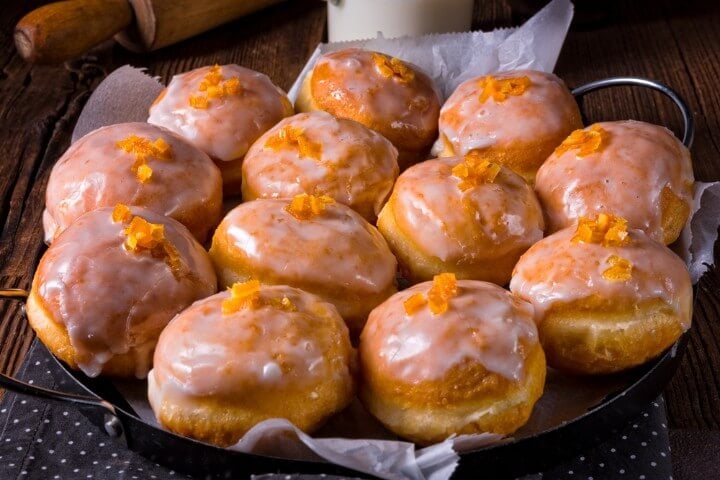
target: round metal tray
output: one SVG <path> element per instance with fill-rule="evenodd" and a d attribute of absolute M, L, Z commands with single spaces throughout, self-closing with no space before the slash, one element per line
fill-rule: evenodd
<path fill-rule="evenodd" d="M 479 472 L 491 479 L 511 478 L 544 470 L 602 442 L 639 414 L 642 408 L 660 394 L 678 366 L 688 340 L 687 332 L 669 349 L 656 359 L 639 368 L 611 377 L 607 394 L 580 414 L 539 432 L 524 434 L 520 430 L 515 438 L 503 443 L 461 453 L 458 467 L 452 478 L 477 478 Z M 21 382 L 9 376 L 0 374 L 0 386 L 16 392 L 55 401 L 70 403 L 81 409 L 87 418 L 110 436 L 122 438 L 130 449 L 152 460 L 182 472 L 207 478 L 248 478 L 252 475 L 273 472 L 282 473 L 331 474 L 368 477 L 367 474 L 329 463 L 289 459 L 244 453 L 221 448 L 174 434 L 141 419 L 109 380 L 101 378 L 92 379 L 79 372 L 69 369 L 53 356 L 62 367 L 64 372 L 85 389 L 88 395 L 77 395 L 49 390 Z M 618 77 L 593 82 L 572 90 L 580 104 L 584 95 L 593 91 L 619 85 L 641 86 L 662 92 L 676 104 L 682 115 L 684 123 L 683 143 L 690 147 L 694 132 L 692 113 L 680 96 L 664 84 L 642 78 Z M 28 292 L 15 289 L 0 290 L 0 298 L 24 301 Z"/>

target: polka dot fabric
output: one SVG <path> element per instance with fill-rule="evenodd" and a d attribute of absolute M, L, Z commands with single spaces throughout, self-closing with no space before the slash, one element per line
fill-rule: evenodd
<path fill-rule="evenodd" d="M 148 460 L 128 450 L 121 441 L 110 438 L 94 426 L 74 408 L 7 392 L 0 405 L 0 479 L 34 480 L 89 479 L 157 479 L 190 478 Z M 671 464 L 665 407 L 661 398 L 649 405 L 641 415 L 615 438 L 565 464 L 542 473 L 526 476 L 521 480 L 598 480 L 611 479 L 664 480 L 671 479 Z M 35 341 L 18 376 L 21 380 L 48 388 L 83 393 L 80 389 L 70 381 L 56 381 L 64 376 L 56 372 L 57 367 L 43 346 Z M 295 480 L 321 477 L 276 475 L 262 475 L 254 477 L 264 479 Z M 340 477 L 325 476 L 328 480 Z"/>

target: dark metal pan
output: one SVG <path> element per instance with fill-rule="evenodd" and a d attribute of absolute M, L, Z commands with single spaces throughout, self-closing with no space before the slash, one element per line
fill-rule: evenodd
<path fill-rule="evenodd" d="M 0 374 L 0 386 L 12 391 L 53 401 L 69 403 L 80 409 L 87 418 L 110 436 L 123 439 L 128 448 L 150 459 L 179 471 L 205 478 L 249 478 L 252 474 L 271 473 L 293 473 L 368 476 L 363 473 L 326 462 L 294 460 L 232 451 L 173 434 L 141 419 L 107 379 L 92 379 L 67 367 L 55 358 L 64 371 L 86 391 L 88 395 L 78 395 L 49 390 L 18 381 L 9 376 Z M 660 394 L 678 366 L 685 350 L 689 334 L 685 333 L 675 344 L 655 360 L 622 376 L 622 387 L 610 393 L 597 404 L 572 420 L 533 435 L 521 436 L 507 442 L 463 453 L 453 478 L 476 478 L 480 471 L 489 478 L 511 478 L 544 470 L 602 442 L 639 414 L 642 408 Z M 657 90 L 669 97 L 681 112 L 684 124 L 683 143 L 690 148 L 694 134 L 693 116 L 685 101 L 673 90 L 662 83 L 640 78 L 616 77 L 589 83 L 571 91 L 581 104 L 584 95 L 593 91 L 614 86 L 639 86 Z M 0 298 L 24 302 L 28 292 L 18 289 L 0 290 Z"/>

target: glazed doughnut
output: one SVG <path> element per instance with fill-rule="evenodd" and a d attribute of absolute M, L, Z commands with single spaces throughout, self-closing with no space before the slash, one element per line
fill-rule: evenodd
<path fill-rule="evenodd" d="M 694 185 L 692 165 L 689 151 L 670 131 L 662 127 L 637 121 L 619 121 L 598 123 L 572 133 L 550 156 L 538 172 L 535 188 L 545 212 L 549 230 L 553 232 L 572 225 L 582 216 L 595 216 L 604 211 L 610 211 L 627 219 L 629 227 L 642 230 L 655 240 L 669 244 L 678 238 L 690 215 Z"/>
<path fill-rule="evenodd" d="M 352 119 L 382 134 L 396 146 L 399 152 L 398 162 L 401 169 L 426 158 L 431 146 L 437 135 L 438 118 L 440 105 L 439 93 L 432 80 L 417 67 L 401 60 L 381 53 L 352 48 L 328 53 L 319 58 L 313 69 L 305 78 L 296 103 L 296 109 L 301 112 L 324 110 L 338 117 Z"/>
<path fill-rule="evenodd" d="M 241 204 L 226 215 L 214 235 L 210 252 L 221 286 L 229 286 L 236 282 L 256 279 L 265 284 L 289 285 L 313 293 L 336 306 L 353 334 L 359 333 L 370 311 L 396 291 L 396 261 L 381 234 L 358 214 L 346 206 L 335 202 L 328 197 L 316 197 L 302 194 L 290 199 L 262 199 Z"/>
<path fill-rule="evenodd" d="M 398 176 L 397 151 L 393 145 L 381 135 L 352 120 L 336 118 L 325 112 L 300 113 L 284 120 L 264 134 L 249 150 L 243 162 L 243 199 L 247 201 L 259 198 L 290 198 L 298 194 L 305 193 L 318 196 L 326 195 L 352 208 L 370 222 L 374 223 Z"/>
<path fill-rule="evenodd" d="M 159 422 L 172 432 L 225 447 L 235 444 L 253 425 L 270 418 L 286 418 L 303 431 L 309 432 L 317 428 L 330 416 L 349 404 L 354 394 L 353 374 L 356 353 L 351 346 L 347 329 L 335 308 L 314 295 L 286 286 L 262 286 L 256 281 L 251 281 L 195 303 L 174 318 L 160 336 L 154 359 L 154 367 L 148 377 L 148 395 L 150 404 Z"/>
<path fill-rule="evenodd" d="M 510 434 L 522 426 L 529 418 L 535 403 L 543 393 L 546 371 L 545 360 L 533 319 L 533 306 L 492 283 L 469 280 L 456 281 L 453 274 L 441 274 L 431 282 L 422 283 L 394 295 L 371 313 L 360 340 L 359 350 L 361 371 L 360 398 L 369 412 L 396 434 L 420 444 L 441 442 L 451 435 L 483 433 Z"/>
<path fill-rule="evenodd" d="M 675 342 L 690 327 L 692 311 L 692 286 L 687 268 L 683 261 L 662 244 L 653 240 L 640 230 L 627 230 L 627 223 L 624 219 L 603 213 L 593 220 L 582 217 L 577 225 L 560 231 L 538 242 L 523 255 L 516 266 L 510 286 L 512 292 L 534 304 L 541 340 L 550 366 L 580 374 L 600 374 L 616 372 L 636 366 L 656 357 Z"/>
<path fill-rule="evenodd" d="M 220 220 L 222 204 L 222 185 L 220 173 L 208 156 L 168 130 L 144 123 L 123 123 L 100 128 L 79 139 L 68 149 L 53 167 L 46 191 L 46 205 L 43 217 L 45 239 L 48 244 L 82 214 L 103 207 L 112 207 L 118 203 L 139 206 L 170 217 L 185 225 L 199 241 L 203 242 Z"/>
<path fill-rule="evenodd" d="M 216 279 L 212 264 L 206 252 L 185 227 L 170 218 L 139 208 L 120 204 L 114 208 L 101 208 L 81 216 L 57 238 L 42 257 L 35 275 L 27 305 L 27 317 L 36 334 L 52 353 L 74 369 L 79 369 L 89 376 L 105 375 L 144 378 L 151 366 L 152 354 L 161 331 L 174 316 L 193 302 L 216 292 Z"/>
<path fill-rule="evenodd" d="M 167 128 L 182 136 L 211 157 L 221 170 L 226 195 L 241 193 L 241 163 L 249 147 L 266 131 L 282 119 L 294 113 L 291 103 L 284 92 L 265 75 L 237 65 L 230 65 L 203 67 L 173 77 L 166 89 L 161 93 L 150 108 L 148 122 Z"/>
<path fill-rule="evenodd" d="M 463 155 L 474 150 L 493 161 L 508 166 L 532 184 L 537 170 L 544 161 L 572 130 L 583 127 L 578 106 L 565 84 L 553 74 L 528 70 L 520 70 L 492 74 L 467 80 L 454 91 L 441 108 L 439 120 L 439 139 L 433 150 L 439 156 Z"/>
<path fill-rule="evenodd" d="M 400 175 L 388 202 L 379 215 L 378 227 L 398 259 L 404 276 L 412 282 L 425 281 L 444 271 L 455 273 L 459 278 L 489 281 L 503 286 L 509 282 L 512 270 L 520 255 L 543 236 L 544 223 L 541 208 L 530 186 L 519 176 L 506 167 L 488 161 L 474 152 L 462 157 L 450 157 L 426 161 L 412 167 Z"/>

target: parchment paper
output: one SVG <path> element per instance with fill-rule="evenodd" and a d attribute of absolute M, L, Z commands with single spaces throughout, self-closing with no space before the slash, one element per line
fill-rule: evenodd
<path fill-rule="evenodd" d="M 284 419 L 273 419 L 254 426 L 233 449 L 301 459 L 323 459 L 386 479 L 424 479 L 441 480 L 449 477 L 457 465 L 458 453 L 489 444 L 508 440 L 496 435 L 468 435 L 449 439 L 436 445 L 417 450 L 412 443 L 400 441 L 367 413 L 356 400 L 349 408 L 334 417 L 313 438 L 301 432 Z M 351 45 L 384 52 L 407 60 L 421 67 L 432 76 L 446 98 L 460 82 L 471 77 L 494 71 L 526 68 L 552 72 L 572 17 L 573 8 L 568 0 L 554 0 L 520 28 L 468 33 L 432 35 L 417 38 L 381 39 L 319 45 L 289 92 L 294 102 L 302 80 L 321 54 Z M 107 124 L 146 120 L 148 108 L 163 87 L 158 81 L 131 66 L 124 66 L 109 75 L 93 93 L 80 116 L 72 137 L 74 141 L 93 130 Z M 536 405 L 532 418 L 515 436 L 519 438 L 549 429 L 579 416 L 628 384 L 631 378 L 626 375 L 597 379 L 570 378 L 550 370 L 544 396 Z M 697 190 L 694 216 L 685 231 L 679 253 L 685 257 L 695 280 L 705 268 L 703 264 L 713 262 L 712 252 L 720 214 L 720 186 L 700 184 Z M 139 416 L 148 422 L 157 424 L 146 398 L 146 382 L 115 382 L 116 386 Z"/>

